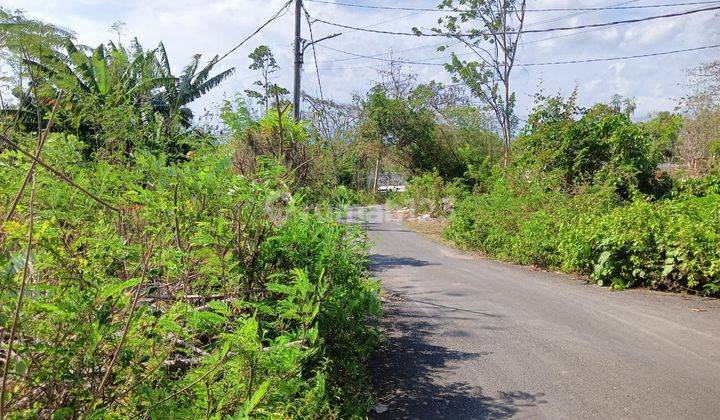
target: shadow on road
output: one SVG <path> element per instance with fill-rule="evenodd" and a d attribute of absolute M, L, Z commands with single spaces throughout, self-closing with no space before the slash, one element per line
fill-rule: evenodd
<path fill-rule="evenodd" d="M 518 413 L 522 408 L 544 403 L 543 394 L 531 394 L 519 391 L 504 392 L 494 398 L 484 395 L 482 389 L 462 383 L 448 383 L 441 380 L 443 374 L 454 369 L 464 361 L 480 360 L 489 353 L 452 350 L 430 342 L 435 327 L 425 315 L 413 312 L 402 302 L 387 302 L 384 307 L 383 329 L 387 339 L 374 356 L 371 366 L 373 384 L 376 394 L 376 402 L 387 406 L 387 411 L 379 414 L 371 410 L 369 417 L 373 419 L 447 419 L 508 418 Z"/>
<path fill-rule="evenodd" d="M 409 302 L 413 302 L 438 308 L 445 309 L 452 311 L 463 312 L 477 315 L 481 315 L 485 317 L 489 317 L 496 318 L 501 316 L 491 313 L 473 310 L 461 308 L 459 307 L 439 304 L 425 300 L 413 299 L 406 297 L 405 296 L 404 300 Z"/>
<path fill-rule="evenodd" d="M 378 254 L 373 254 L 369 257 L 371 262 L 370 267 L 371 271 L 377 272 L 400 267 L 420 267 L 432 265 L 437 265 L 436 263 L 432 263 L 428 261 L 406 257 L 399 257 L 390 255 Z"/>

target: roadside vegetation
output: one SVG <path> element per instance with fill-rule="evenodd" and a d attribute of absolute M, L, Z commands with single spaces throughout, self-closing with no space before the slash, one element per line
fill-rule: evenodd
<path fill-rule="evenodd" d="M 513 142 L 507 164 L 496 159 L 481 172 L 472 167 L 461 177 L 444 177 L 437 171 L 416 176 L 409 181 L 407 192 L 397 200 L 399 204 L 415 208 L 415 213 L 448 218 L 445 236 L 458 245 L 502 260 L 589 276 L 600 285 L 618 289 L 634 286 L 647 286 L 664 290 L 687 291 L 717 296 L 720 292 L 720 176 L 718 170 L 719 114 L 717 62 L 701 67 L 695 74 L 705 76 L 695 81 L 700 88 L 684 99 L 678 114 L 663 113 L 638 121 L 632 120 L 633 103 L 616 96 L 610 104 L 597 104 L 588 108 L 578 107 L 574 93 L 570 97 L 537 95 L 535 108 Z"/>
<path fill-rule="evenodd" d="M 216 56 L 205 63 L 196 55 L 179 75 L 173 74 L 163 45 L 148 50 L 135 40 L 128 46 L 112 43 L 89 48 L 73 43 L 71 32 L 2 10 L 2 59 L 7 75 L 3 96 L 0 195 L 0 372 L 2 384 L 0 418 L 204 418 L 291 417 L 316 418 L 363 417 L 370 400 L 365 364 L 378 338 L 370 322 L 379 312 L 378 284 L 367 276 L 367 240 L 358 227 L 339 223 L 340 214 L 326 203 L 357 201 L 360 194 L 349 190 L 315 192 L 322 184 L 309 157 L 319 144 L 310 127 L 290 121 L 282 90 L 264 85 L 274 98 L 260 94 L 251 97 L 275 106 L 257 117 L 226 102 L 220 113 L 230 133 L 222 134 L 203 124 L 187 106 L 236 71 L 221 67 Z"/>
<path fill-rule="evenodd" d="M 221 58 L 196 55 L 177 73 L 163 44 L 148 48 L 135 39 L 90 47 L 78 44 L 68 30 L 0 9 L 0 169 L 0 418 L 363 418 L 372 400 L 365 366 L 380 337 L 374 326 L 380 313 L 379 286 L 367 273 L 369 241 L 359 227 L 343 221 L 346 206 L 384 202 L 430 218 L 447 220 L 445 236 L 456 244 L 498 259 L 591 276 L 599 284 L 619 289 L 637 285 L 720 296 L 720 63 L 707 64 L 691 75 L 694 89 L 680 102 L 678 112 L 635 118 L 633 102 L 620 97 L 588 107 L 578 106 L 575 95 L 537 95 L 535 108 L 523 125 L 515 114 L 510 71 L 519 37 L 505 16 L 525 9 L 474 10 L 486 2 L 444 1 L 443 6 L 463 15 L 463 25 L 485 12 L 493 38 L 506 44 L 492 62 L 507 69 L 498 82 L 488 66 L 453 58 L 448 65 L 454 84 L 421 81 L 394 62 L 379 72 L 367 91 L 344 103 L 304 94 L 301 122 L 295 121 L 287 89 L 272 82 L 280 68 L 269 47 L 260 44 L 249 56 L 246 69 L 226 68 Z M 249 90 L 230 96 L 201 116 L 192 103 L 240 71 L 258 77 Z M 452 33 L 464 32 L 457 21 L 444 19 L 438 24 Z M 406 191 L 378 193 L 379 188 L 403 185 Z M 472 48 L 485 41 L 480 32 L 468 39 Z"/>

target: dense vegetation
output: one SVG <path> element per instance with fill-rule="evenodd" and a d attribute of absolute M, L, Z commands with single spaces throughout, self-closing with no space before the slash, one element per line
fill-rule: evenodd
<path fill-rule="evenodd" d="M 91 49 L 73 44 L 71 34 L 52 26 L 2 11 L 4 64 L 13 70 L 9 88 L 15 96 L 3 103 L 0 194 L 0 369 L 2 383 L 0 418 L 172 418 L 219 417 L 327 418 L 363 416 L 370 399 L 365 366 L 378 335 L 367 321 L 379 314 L 378 286 L 366 273 L 367 240 L 359 228 L 339 223 L 339 213 L 322 204 L 323 194 L 307 194 L 319 183 L 305 157 L 316 146 L 310 128 L 288 120 L 286 102 L 273 90 L 278 111 L 255 117 L 226 103 L 221 114 L 231 133 L 223 136 L 199 125 L 187 106 L 233 72 L 231 68 L 213 74 L 217 57 L 203 65 L 197 55 L 179 76 L 172 76 L 163 45 L 147 51 L 135 40 L 129 48 L 111 43 Z"/>
<path fill-rule="evenodd" d="M 379 337 L 371 322 L 380 312 L 377 283 L 367 276 L 368 239 L 356 226 L 340 223 L 343 205 L 384 200 L 376 191 L 381 176 L 408 177 L 407 192 L 390 198 L 421 213 L 449 219 L 446 236 L 459 245 L 504 260 L 588 275 L 601 284 L 618 289 L 638 285 L 720 295 L 720 75 L 718 62 L 692 73 L 694 91 L 681 101 L 681 114 L 661 113 L 639 122 L 633 118 L 634 104 L 621 98 L 582 109 L 574 97 L 538 95 L 536 107 L 520 130 L 507 68 L 500 87 L 491 68 L 454 57 L 448 68 L 457 84 L 422 83 L 393 62 L 366 93 L 345 104 L 304 95 L 303 121 L 294 121 L 286 89 L 271 82 L 279 67 L 269 47 L 260 45 L 250 54 L 248 70 L 258 75 L 252 89 L 225 100 L 208 120 L 193 114 L 190 105 L 236 72 L 216 56 L 205 62 L 198 54 L 176 75 L 162 43 L 149 50 L 135 40 L 88 47 L 76 44 L 72 32 L 0 9 L 0 57 L 4 74 L 0 82 L 0 275 L 0 418 L 253 417 L 343 418 L 364 416 L 371 399 L 365 365 Z M 482 1 L 442 2 L 460 14 L 463 25 L 477 18 Z M 490 7 L 485 24 L 495 38 L 512 33 L 502 14 Z M 461 30 L 454 19 L 438 23 L 453 33 Z M 500 54 L 514 58 L 518 36 Z M 478 32 L 469 45 L 485 42 Z"/>
<path fill-rule="evenodd" d="M 459 194 L 440 189 L 440 196 L 456 196 L 457 202 L 449 218 L 448 237 L 460 245 L 508 261 L 589 275 L 601 285 L 619 288 L 642 285 L 671 290 L 691 290 L 710 295 L 720 294 L 720 195 L 717 187 L 720 179 L 711 164 L 700 178 L 671 177 L 656 167 L 672 153 L 681 126 L 676 119 L 663 115 L 646 123 L 632 122 L 627 111 L 618 106 L 600 104 L 588 109 L 577 108 L 574 98 L 540 97 L 538 106 L 531 115 L 524 130 L 513 144 L 511 165 L 498 165 L 475 193 L 467 190 Z M 436 187 L 419 193 L 425 196 L 439 196 Z"/>

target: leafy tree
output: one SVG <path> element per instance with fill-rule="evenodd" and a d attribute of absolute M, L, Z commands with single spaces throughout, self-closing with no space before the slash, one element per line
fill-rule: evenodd
<path fill-rule="evenodd" d="M 46 91 L 39 101 L 25 101 L 23 116 L 34 117 L 33 102 L 39 102 L 44 108 L 43 113 L 48 111 L 49 105 L 59 90 L 64 90 L 65 103 L 58 116 L 57 128 L 70 130 L 90 146 L 85 150 L 88 156 L 101 151 L 112 154 L 119 152 L 127 157 L 136 147 L 148 148 L 170 154 L 175 160 L 184 156 L 192 146 L 184 142 L 189 137 L 182 134 L 190 127 L 193 116 L 188 105 L 231 75 L 235 69 L 231 68 L 213 76 L 212 71 L 218 60 L 217 56 L 201 67 L 200 55 L 196 55 L 180 76 L 173 75 L 163 43 L 155 49 L 145 51 L 135 38 L 128 47 L 111 42 L 100 45 L 94 49 L 76 45 L 70 39 L 64 42 L 64 53 L 58 48 L 53 48 L 27 62 L 42 79 Z"/>
<path fill-rule="evenodd" d="M 683 123 L 683 118 L 681 115 L 672 113 L 665 111 L 658 113 L 647 121 L 641 123 L 641 127 L 649 134 L 653 146 L 654 152 L 660 155 L 664 161 L 670 161 L 673 156 L 673 152 L 677 146 L 679 136 Z"/>
<path fill-rule="evenodd" d="M 187 105 L 204 95 L 234 73 L 235 69 L 231 68 L 224 70 L 213 76 L 210 76 L 219 59 L 217 55 L 201 67 L 200 62 L 202 56 L 198 54 L 194 55 L 190 63 L 186 65 L 179 76 L 173 76 L 165 47 L 162 41 L 156 51 L 156 66 L 160 77 L 165 78 L 169 77 L 175 80 L 174 84 L 165 88 L 163 92 L 155 97 L 154 106 L 157 110 L 161 110 L 164 115 L 171 116 L 179 115 L 182 124 L 188 127 L 192 121 L 193 115 Z"/>
<path fill-rule="evenodd" d="M 285 89 L 269 82 L 272 74 L 276 72 L 279 68 L 272 52 L 268 46 L 264 45 L 259 45 L 248 57 L 252 59 L 252 63 L 248 68 L 252 70 L 259 71 L 261 79 L 252 83 L 262 89 L 261 91 L 245 90 L 245 93 L 251 98 L 257 100 L 260 105 L 264 105 L 264 110 L 267 112 L 270 106 L 270 101 L 273 96 L 278 95 L 284 95 L 290 93 Z"/>
<path fill-rule="evenodd" d="M 611 99 L 608 105 L 611 109 L 612 108 L 615 112 L 627 114 L 630 118 L 634 113 L 637 107 L 637 105 L 633 99 L 629 98 L 625 98 L 621 95 L 615 93 L 611 98 Z"/>
<path fill-rule="evenodd" d="M 575 93 L 566 100 L 559 96 L 547 97 L 538 95 L 538 105 L 529 117 L 526 129 L 515 145 L 517 164 L 521 169 L 537 178 L 543 177 L 556 180 L 561 190 L 572 194 L 576 193 L 584 186 L 595 184 L 611 184 L 621 196 L 627 197 L 635 189 L 648 193 L 653 192 L 655 168 L 660 161 L 660 155 L 656 152 L 646 131 L 631 121 L 628 115 L 601 103 L 586 110 L 575 105 Z"/>
<path fill-rule="evenodd" d="M 436 158 L 443 152 L 434 138 L 435 123 L 433 114 L 426 109 L 414 109 L 400 98 L 390 98 L 382 87 L 376 85 L 368 96 L 366 112 L 367 111 L 370 125 L 367 132 L 370 136 L 375 136 L 398 157 L 398 162 L 413 174 L 429 171 L 445 160 Z"/>
<path fill-rule="evenodd" d="M 681 100 L 681 109 L 686 119 L 674 152 L 677 161 L 685 165 L 694 171 L 702 172 L 717 164 L 717 159 L 720 154 L 720 115 L 720 60 L 702 65 L 690 73 L 690 78 L 693 91 Z"/>
<path fill-rule="evenodd" d="M 516 98 L 511 86 L 511 76 L 523 28 L 526 4 L 526 0 L 443 0 L 438 7 L 453 12 L 439 20 L 440 28 L 434 28 L 435 32 L 445 34 L 462 42 L 474 56 L 474 60 L 468 61 L 462 60 L 453 52 L 446 66 L 456 83 L 462 82 L 493 112 L 500 128 L 504 143 L 504 158 L 507 163 L 512 133 L 517 124 L 517 118 L 514 113 Z"/>
<path fill-rule="evenodd" d="M 4 96 L 0 92 L 0 105 L 2 114 L 8 120 L 32 128 L 36 128 L 36 110 L 43 105 L 41 100 L 33 95 L 42 89 L 38 84 L 29 83 L 34 77 L 29 68 L 27 62 L 50 54 L 74 36 L 71 31 L 37 20 L 27 18 L 20 12 L 11 12 L 0 7 L 0 60 L 2 60 L 2 85 L 0 91 L 5 90 L 11 92 L 12 97 Z"/>
<path fill-rule="evenodd" d="M 0 53 L 0 57 L 9 65 L 18 66 L 26 59 L 45 55 L 54 48 L 60 47 L 69 39 L 74 38 L 74 33 L 61 27 L 25 17 L 21 12 L 12 12 L 0 7 Z"/>

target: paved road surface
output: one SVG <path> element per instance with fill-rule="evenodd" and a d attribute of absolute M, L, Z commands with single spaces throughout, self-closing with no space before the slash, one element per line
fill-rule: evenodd
<path fill-rule="evenodd" d="M 387 296 L 383 328 L 389 338 L 373 362 L 374 381 L 381 403 L 387 404 L 389 410 L 375 418 L 604 418 L 653 419 L 720 418 L 720 301 L 639 290 L 613 292 L 572 278 L 474 258 L 408 231 L 398 220 L 388 220 L 388 214 L 380 207 L 371 207 L 365 217 L 374 245 L 372 259 Z"/>

